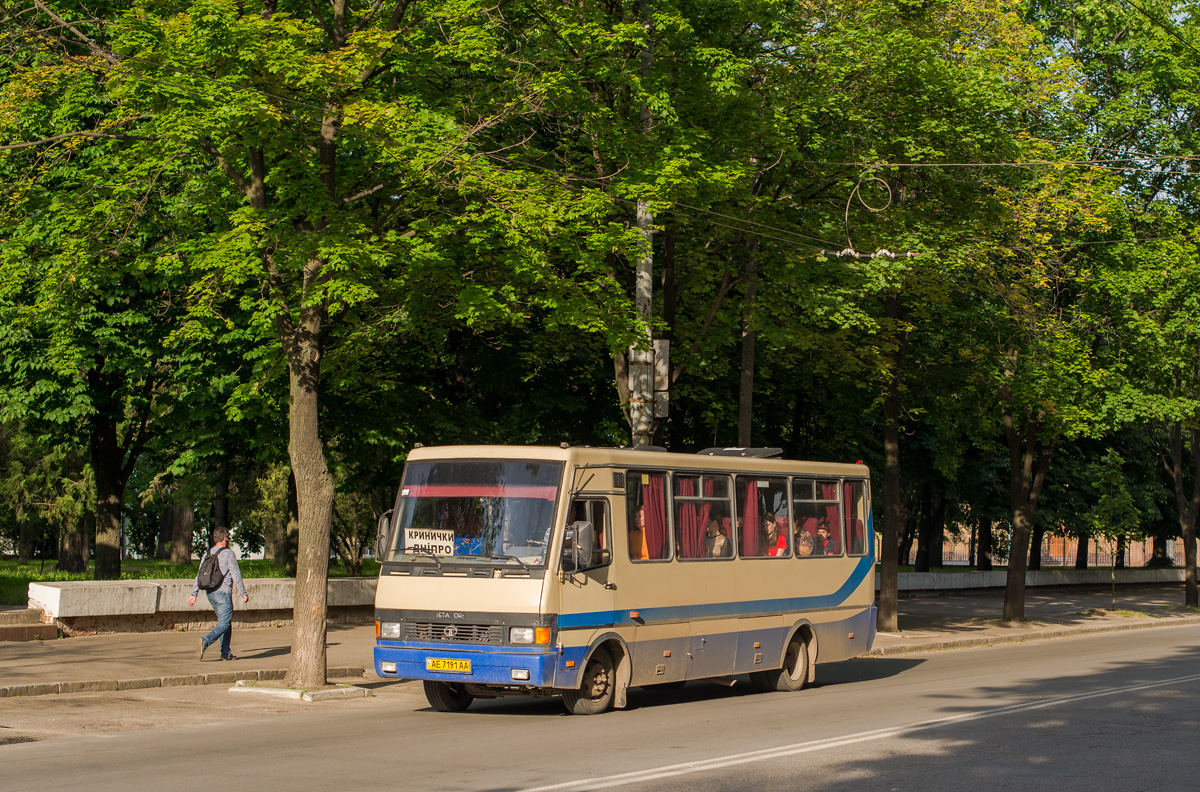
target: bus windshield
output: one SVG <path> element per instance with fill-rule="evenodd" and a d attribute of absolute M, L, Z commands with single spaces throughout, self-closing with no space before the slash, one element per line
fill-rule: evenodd
<path fill-rule="evenodd" d="M 490 564 L 544 565 L 563 466 L 556 462 L 504 460 L 447 460 L 408 464 L 395 508 L 396 519 L 389 561 L 429 560 L 438 563 L 448 560 Z"/>

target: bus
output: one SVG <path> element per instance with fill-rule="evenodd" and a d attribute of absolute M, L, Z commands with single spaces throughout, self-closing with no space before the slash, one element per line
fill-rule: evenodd
<path fill-rule="evenodd" d="M 559 447 L 487 446 L 416 447 L 408 456 L 393 510 L 381 517 L 377 550 L 381 563 L 375 603 L 376 624 L 375 671 L 382 678 L 422 679 L 427 702 L 437 711 L 465 711 L 475 699 L 511 695 L 560 696 L 571 714 L 594 714 L 626 706 L 629 688 L 710 680 L 729 685 L 745 674 L 757 689 L 796 692 L 815 681 L 815 664 L 847 659 L 868 652 L 874 639 L 876 618 L 869 470 L 864 465 L 793 461 L 778 458 L 779 449 L 715 448 L 692 454 L 637 448 L 603 448 L 563 444 Z"/>

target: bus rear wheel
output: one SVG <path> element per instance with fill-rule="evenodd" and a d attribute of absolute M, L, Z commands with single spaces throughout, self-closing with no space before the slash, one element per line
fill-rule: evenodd
<path fill-rule="evenodd" d="M 425 695 L 429 704 L 438 712 L 461 712 L 467 710 L 475 698 L 471 693 L 467 692 L 464 686 L 450 683 L 434 681 L 424 681 L 423 686 Z"/>
<path fill-rule="evenodd" d="M 782 668 L 767 671 L 755 672 L 751 674 L 752 683 L 759 689 L 765 691 L 775 691 L 792 692 L 802 690 L 808 684 L 810 658 L 808 640 L 798 632 L 788 645 L 784 657 L 784 664 Z"/>
<path fill-rule="evenodd" d="M 614 700 L 615 684 L 615 673 L 612 658 L 606 649 L 598 648 L 589 660 L 583 674 L 580 689 L 568 691 L 563 694 L 563 703 L 570 714 L 583 715 L 599 714 L 608 710 Z"/>

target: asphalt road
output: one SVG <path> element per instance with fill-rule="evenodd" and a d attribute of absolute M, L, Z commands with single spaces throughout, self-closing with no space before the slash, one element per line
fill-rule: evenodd
<path fill-rule="evenodd" d="M 741 683 L 733 688 L 694 683 L 677 692 L 634 691 L 630 709 L 594 717 L 565 716 L 558 700 L 507 699 L 477 703 L 465 714 L 429 711 L 417 685 L 381 686 L 373 699 L 305 704 L 205 688 L 0 701 L 0 734 L 31 734 L 48 739 L 0 745 L 0 788 L 8 792 L 51 788 L 126 792 L 223 787 L 238 790 L 573 790 L 619 788 L 638 790 L 1046 790 L 1194 789 L 1200 766 L 1197 731 L 1200 722 L 1200 627 L 1188 626 L 886 658 L 869 658 L 818 667 L 818 687 L 795 694 L 757 694 Z M 112 717 L 114 731 L 69 736 L 88 729 L 69 727 L 101 723 Z"/>

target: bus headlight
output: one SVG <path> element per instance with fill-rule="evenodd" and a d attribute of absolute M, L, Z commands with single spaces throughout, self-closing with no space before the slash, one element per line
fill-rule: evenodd
<path fill-rule="evenodd" d="M 514 627 L 510 629 L 510 642 L 514 644 L 534 644 L 535 630 L 531 627 Z"/>
<path fill-rule="evenodd" d="M 396 622 L 380 622 L 380 628 L 379 637 L 385 639 L 398 639 L 401 637 L 400 632 L 400 623 Z"/>

